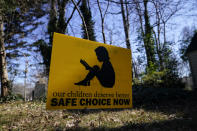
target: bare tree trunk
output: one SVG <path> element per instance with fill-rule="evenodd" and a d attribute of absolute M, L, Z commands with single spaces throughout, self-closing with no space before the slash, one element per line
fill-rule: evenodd
<path fill-rule="evenodd" d="M 155 38 L 156 47 L 156 51 L 158 55 L 160 66 L 160 70 L 161 72 L 164 68 L 163 65 L 163 61 L 162 50 L 159 43 L 161 43 L 157 41 L 159 41 L 157 38 L 156 33 L 153 29 L 153 33 Z"/>
<path fill-rule="evenodd" d="M 153 1 L 153 3 L 155 7 L 156 20 L 157 30 L 157 35 L 156 33 L 153 28 L 153 32 L 155 39 L 156 51 L 159 59 L 160 69 L 158 70 L 162 71 L 164 69 L 163 64 L 163 58 L 162 53 L 161 42 L 160 38 L 161 30 L 161 26 L 160 25 L 161 21 L 159 13 L 159 3 L 157 1 Z"/>
<path fill-rule="evenodd" d="M 121 11 L 123 22 L 124 29 L 125 35 L 125 40 L 127 49 L 131 50 L 130 37 L 129 33 L 130 29 L 129 18 L 129 14 L 127 0 L 124 1 L 125 3 L 123 4 L 123 0 L 120 0 L 121 7 Z M 132 73 L 132 77 L 133 79 L 135 75 L 136 76 L 135 74 L 134 76 L 135 70 L 136 72 L 134 64 L 134 60 L 132 59 L 132 70 L 133 68 Z M 131 52 L 131 56 L 132 58 L 132 53 Z"/>
<path fill-rule="evenodd" d="M 163 31 L 164 29 L 164 43 L 165 45 L 167 41 L 166 38 L 166 22 L 163 22 L 164 26 L 163 29 L 164 27 Z"/>
<path fill-rule="evenodd" d="M 137 62 L 134 61 L 136 60 L 132 60 L 132 70 L 133 68 L 132 74 L 132 78 L 137 78 L 138 80 L 139 76 L 138 73 Z"/>
<path fill-rule="evenodd" d="M 3 19 L 1 15 L 0 16 L 0 70 L 1 86 L 1 95 L 2 97 L 6 97 L 8 94 L 8 88 L 9 84 L 8 77 L 7 69 L 6 56 L 4 41 L 4 35 L 3 26 L 4 22 L 3 24 Z"/>
<path fill-rule="evenodd" d="M 108 1 L 107 7 L 105 11 L 104 15 L 103 15 L 100 4 L 99 0 L 97 0 L 97 2 L 99 9 L 101 20 L 102 34 L 103 38 L 103 42 L 106 43 L 106 41 L 104 29 L 104 22 L 105 18 L 109 5 L 109 0 Z"/>
<path fill-rule="evenodd" d="M 144 38 L 145 35 L 143 27 L 143 20 L 142 16 L 143 16 L 141 12 L 142 12 L 141 9 L 141 7 L 137 0 L 134 0 L 134 2 L 136 6 L 135 6 L 137 13 L 139 17 L 140 26 L 141 32 L 142 37 Z"/>
<path fill-rule="evenodd" d="M 157 31 L 158 35 L 157 38 L 154 39 L 157 39 L 156 45 L 157 44 L 156 46 L 159 46 L 157 48 L 157 52 L 159 59 L 160 67 L 160 71 L 163 71 L 164 67 L 163 68 L 163 63 L 162 50 L 161 46 L 160 33 L 161 33 L 160 22 L 161 21 L 160 18 L 159 12 L 158 7 L 159 9 L 158 4 L 159 3 L 155 3 L 156 14 L 157 26 Z"/>
<path fill-rule="evenodd" d="M 129 32 L 129 27 L 130 29 L 129 22 L 129 14 L 127 4 L 125 4 L 126 8 L 126 11 L 123 4 L 123 0 L 120 0 L 121 6 L 121 13 L 122 15 L 124 28 L 125 36 L 126 45 L 128 49 L 131 49 L 130 41 Z M 125 3 L 127 3 L 127 0 L 125 0 Z"/>

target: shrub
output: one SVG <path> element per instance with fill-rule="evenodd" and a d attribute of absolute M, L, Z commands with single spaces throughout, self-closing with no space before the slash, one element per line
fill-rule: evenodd
<path fill-rule="evenodd" d="M 169 70 L 165 70 L 160 72 L 154 71 L 153 71 L 147 74 L 142 74 L 141 79 L 142 80 L 135 78 L 133 80 L 133 87 L 152 87 L 156 88 L 160 87 L 173 88 L 183 88 L 184 86 L 183 82 L 182 84 L 180 78 L 171 72 L 167 71 Z"/>
<path fill-rule="evenodd" d="M 9 102 L 10 101 L 23 100 L 23 96 L 19 94 L 17 94 L 9 93 L 9 95 L 5 97 L 1 97 L 0 99 L 0 103 Z"/>

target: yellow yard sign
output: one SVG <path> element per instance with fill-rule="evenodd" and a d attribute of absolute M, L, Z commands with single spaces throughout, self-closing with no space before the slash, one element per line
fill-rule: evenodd
<path fill-rule="evenodd" d="M 131 51 L 127 49 L 100 43 L 82 39 L 64 35 L 62 34 L 54 33 L 51 62 L 48 89 L 47 102 L 46 109 L 81 109 L 110 108 L 132 108 L 132 90 L 131 67 Z"/>

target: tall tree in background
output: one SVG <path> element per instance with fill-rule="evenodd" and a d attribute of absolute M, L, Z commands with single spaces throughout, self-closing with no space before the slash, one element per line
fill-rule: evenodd
<path fill-rule="evenodd" d="M 121 11 L 123 22 L 124 29 L 125 35 L 125 40 L 127 48 L 127 49 L 131 49 L 130 40 L 130 36 L 129 31 L 130 31 L 129 16 L 129 12 L 128 7 L 127 0 L 124 0 L 124 2 L 123 4 L 123 0 L 120 0 L 121 7 Z"/>
<path fill-rule="evenodd" d="M 66 28 L 65 14 L 65 10 L 66 12 L 65 8 L 69 0 L 51 0 L 50 3 L 51 8 L 50 11 L 49 18 L 48 29 L 48 33 L 50 37 L 49 39 L 50 39 L 49 45 L 51 46 L 52 45 L 53 33 L 56 32 L 60 33 L 65 34 L 67 26 Z"/>
<path fill-rule="evenodd" d="M 56 32 L 57 32 L 58 28 L 57 29 L 58 21 L 58 15 L 57 8 L 55 7 L 59 7 L 57 5 L 57 0 L 50 0 L 49 4 L 51 8 L 50 9 L 49 16 L 48 29 L 49 39 L 49 43 L 46 43 L 43 39 L 39 40 L 34 44 L 39 45 L 39 49 L 43 58 L 43 63 L 45 66 L 45 73 L 43 73 L 48 75 L 49 71 L 51 55 L 52 47 L 53 37 L 53 33 Z M 64 9 L 65 8 L 65 1 L 66 0 L 62 1 L 64 3 L 59 10 L 61 13 L 61 17 L 64 17 L 62 18 L 59 17 L 59 21 L 63 21 L 61 20 L 64 19 L 65 10 L 61 10 L 63 9 L 62 8 Z M 61 32 L 63 32 L 63 29 L 65 28 L 62 28 Z M 59 24 L 60 26 L 60 23 L 64 23 L 63 22 L 59 22 Z M 60 5 L 59 3 L 58 5 Z M 60 1 L 59 2 L 60 4 Z M 64 5 L 64 8 L 63 7 Z"/>
<path fill-rule="evenodd" d="M 144 8 L 144 19 L 145 23 L 144 27 L 145 25 L 144 30 L 145 28 L 144 35 L 144 42 L 147 58 L 147 62 L 148 66 L 152 71 L 151 67 L 152 69 L 152 66 L 155 66 L 156 62 L 155 53 L 155 49 L 153 37 L 152 34 L 153 36 L 152 28 L 150 24 L 150 20 L 148 12 L 148 4 L 149 0 L 143 0 Z"/>
<path fill-rule="evenodd" d="M 130 32 L 129 34 L 130 30 L 129 15 L 130 15 L 129 13 L 128 4 L 127 0 L 120 0 L 121 9 L 121 13 L 123 22 L 125 37 L 125 40 L 127 49 L 130 49 L 131 51 L 130 36 Z M 135 65 L 137 63 L 133 61 L 135 60 L 132 59 L 132 77 L 133 79 L 135 75 L 136 79 L 138 77 L 137 73 L 137 69 Z"/>
<path fill-rule="evenodd" d="M 169 26 L 168 21 L 175 16 L 178 11 L 180 11 L 183 5 L 182 4 L 182 0 L 176 0 L 178 1 L 171 0 L 165 1 L 167 0 L 159 0 L 161 1 L 156 0 L 152 0 L 151 2 L 154 8 L 154 10 L 151 10 L 154 12 L 152 17 L 156 17 L 154 18 L 156 19 L 152 20 L 156 22 L 152 24 L 153 26 L 153 31 L 155 43 L 155 47 L 156 53 L 158 57 L 159 62 L 158 60 L 159 70 L 161 71 L 165 69 L 167 67 L 168 63 L 166 59 L 169 59 L 166 57 L 164 57 L 167 52 L 166 53 L 168 46 L 173 42 L 170 42 L 170 40 L 166 38 L 166 26 Z"/>
<path fill-rule="evenodd" d="M 32 2 L 20 0 L 14 0 L 10 1 L 4 0 L 0 0 L 0 8 L 1 6 L 0 13 L 0 68 L 1 88 L 1 95 L 2 97 L 6 97 L 9 93 L 10 89 L 8 77 L 7 66 L 7 62 L 6 58 L 17 57 L 25 55 L 18 50 L 20 49 L 28 46 L 26 42 L 22 41 L 20 41 L 23 37 L 27 36 L 29 32 L 31 32 L 36 28 L 38 24 L 36 21 L 39 18 L 43 15 L 43 12 L 41 7 L 43 0 L 36 0 Z M 29 27 L 28 29 L 25 27 Z M 5 53 L 8 52 L 7 54 Z"/>
<path fill-rule="evenodd" d="M 1 77 L 0 75 L 1 81 L 1 96 L 4 97 L 8 95 L 8 89 L 9 85 L 8 76 L 7 68 L 6 55 L 5 47 L 4 38 L 4 22 L 3 17 L 1 12 L 0 14 L 0 73 Z"/>
<path fill-rule="evenodd" d="M 105 17 L 107 13 L 110 3 L 110 1 L 108 0 L 106 9 L 105 10 L 103 14 L 100 4 L 100 2 L 101 1 L 97 0 L 97 4 L 99 9 L 101 20 L 101 24 L 102 32 L 103 42 L 106 43 L 106 38 L 104 29 L 104 25 Z"/>
<path fill-rule="evenodd" d="M 80 10 L 83 16 L 85 23 L 87 27 L 88 37 L 89 35 L 89 40 L 96 41 L 96 39 L 94 29 L 94 23 L 92 19 L 92 15 L 91 12 L 90 7 L 87 6 L 87 0 L 82 0 L 82 3 L 80 7 Z M 83 33 L 82 31 L 82 37 L 85 39 L 87 39 L 86 30 L 86 26 L 85 28 L 83 24 L 82 29 Z"/>
<path fill-rule="evenodd" d="M 140 30 L 140 34 L 141 38 L 143 41 L 145 49 L 147 62 L 147 66 L 150 71 L 153 70 L 155 70 L 156 61 L 155 54 L 155 48 L 153 36 L 153 28 L 150 23 L 150 19 L 148 9 L 148 4 L 149 0 L 144 0 L 141 2 L 140 2 L 136 0 L 134 0 L 135 7 L 137 14 L 138 18 L 139 16 Z"/>
<path fill-rule="evenodd" d="M 76 5 L 77 6 L 80 4 L 81 0 L 78 0 L 78 1 L 74 7 L 72 11 L 70 16 L 66 18 L 65 14 L 67 10 L 66 7 L 66 5 L 68 5 L 69 0 L 50 0 L 49 4 L 50 6 L 50 10 L 48 26 L 48 32 L 47 32 L 49 36 L 49 43 L 46 43 L 45 40 L 41 39 L 34 43 L 37 45 L 39 45 L 39 51 L 40 51 L 43 58 L 43 63 L 45 66 L 45 74 L 48 75 L 49 73 L 50 67 L 51 53 L 52 49 L 53 35 L 54 32 L 65 34 L 67 29 L 67 27 L 75 12 L 76 8 L 77 9 Z"/>

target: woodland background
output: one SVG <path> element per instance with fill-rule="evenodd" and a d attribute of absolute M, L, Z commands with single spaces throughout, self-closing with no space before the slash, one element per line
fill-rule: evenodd
<path fill-rule="evenodd" d="M 137 130 L 197 130 L 196 124 L 197 118 L 196 109 L 196 92 L 186 88 L 182 80 L 191 76 L 187 58 L 185 52 L 194 34 L 197 30 L 196 24 L 197 18 L 197 0 L 0 0 L 0 77 L 1 81 L 0 116 L 0 130 L 100 130 L 126 130 L 130 129 Z M 48 79 L 53 36 L 53 32 L 56 32 L 103 43 L 131 49 L 132 53 L 132 63 L 133 103 L 134 109 L 104 110 L 71 110 L 45 111 L 45 98 L 38 101 L 23 102 L 26 98 L 26 92 L 32 92 L 33 88 L 37 82 L 43 79 Z"/>
<path fill-rule="evenodd" d="M 186 76 L 190 76 L 190 71 L 187 58 L 184 53 L 190 42 L 192 37 L 196 31 L 196 19 L 197 13 L 196 8 L 197 2 L 193 0 L 134 0 L 130 1 L 126 0 L 77 0 L 79 1 L 71 0 L 0 0 L 0 34 L 1 58 L 0 56 L 1 68 L 0 74 L 1 82 L 1 96 L 4 97 L 11 93 L 13 86 L 18 86 L 32 87 L 41 78 L 48 78 L 50 64 L 50 60 L 52 44 L 53 32 L 56 32 L 82 38 L 127 48 L 132 50 L 132 66 L 133 86 L 154 87 L 182 87 L 180 80 Z"/>

